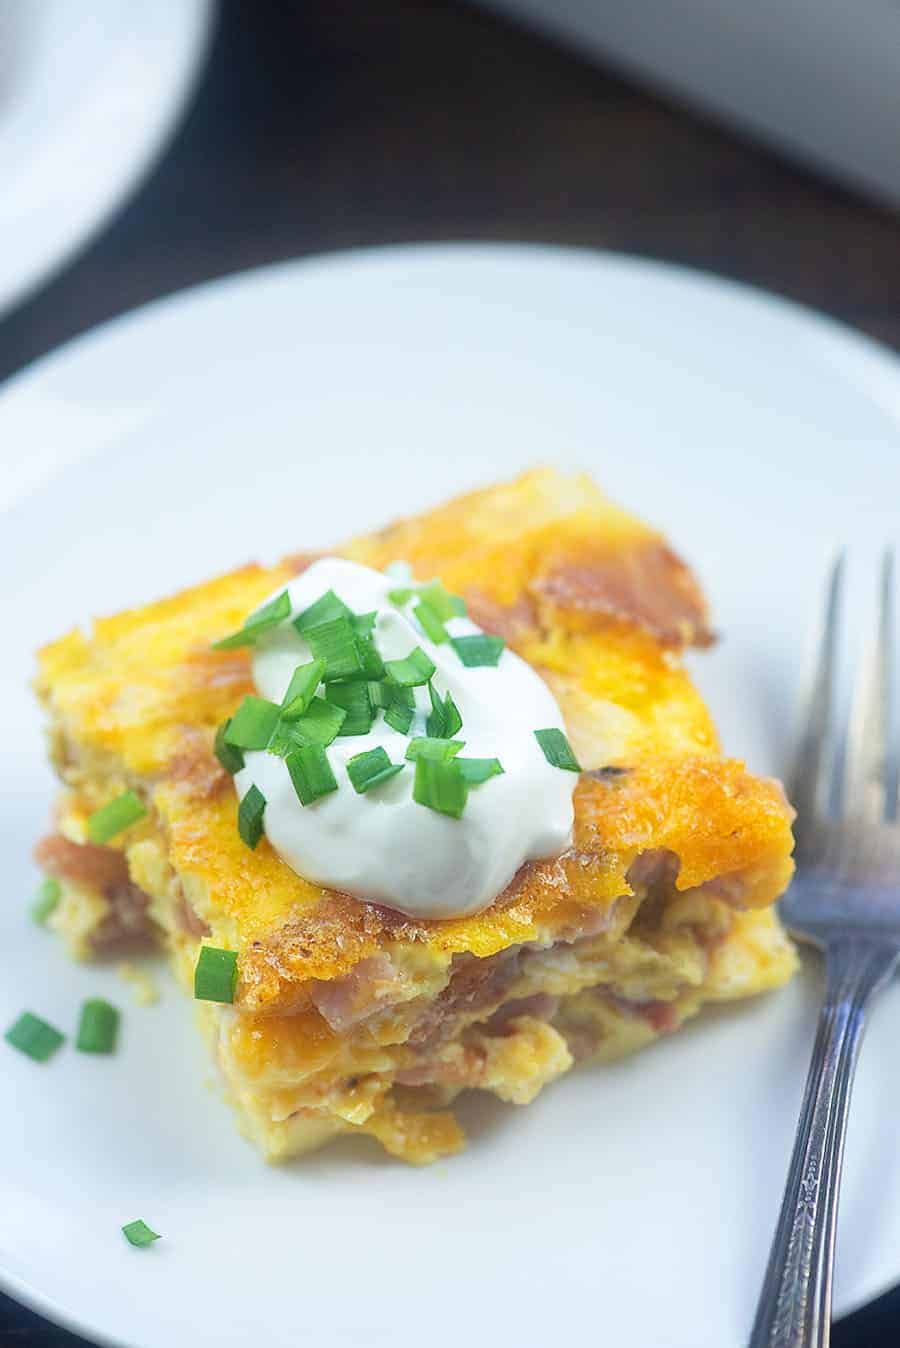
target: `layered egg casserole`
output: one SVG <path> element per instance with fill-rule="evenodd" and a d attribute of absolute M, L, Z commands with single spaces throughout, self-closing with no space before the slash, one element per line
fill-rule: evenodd
<path fill-rule="evenodd" d="M 148 942 L 162 944 L 195 1006 L 239 1124 L 271 1161 L 287 1158 L 347 1133 L 368 1133 L 395 1156 L 420 1164 L 457 1151 L 465 1141 L 451 1103 L 470 1087 L 522 1105 L 580 1060 L 618 1058 L 673 1032 L 705 1003 L 736 999 L 778 987 L 792 975 L 796 957 L 772 906 L 791 877 L 791 811 L 778 785 L 721 756 L 714 726 L 681 661 L 684 648 L 712 640 L 696 580 L 659 535 L 610 504 L 587 478 L 541 469 L 348 542 L 327 555 L 357 564 L 345 574 L 404 574 L 398 619 L 359 614 L 336 584 L 315 605 L 376 662 L 355 685 L 323 632 L 289 597 L 324 558 L 300 553 L 270 567 L 252 565 L 64 636 L 40 651 L 37 690 L 48 716 L 51 756 L 63 784 L 52 833 L 37 845 L 38 862 L 61 883 L 61 898 L 49 921 L 78 959 L 117 955 Z M 518 670 L 553 711 L 521 743 L 473 750 L 464 697 L 451 697 L 456 656 L 464 693 L 476 674 L 500 713 Z M 307 642 L 288 691 L 261 694 L 259 664 L 265 623 L 252 616 L 274 612 L 283 597 L 294 643 Z M 416 867 L 431 878 L 437 849 L 458 841 L 460 895 L 453 896 L 453 867 L 441 869 L 442 908 L 414 895 Z M 390 661 L 371 634 L 422 630 L 418 653 Z M 515 869 L 487 899 L 476 892 L 490 860 L 491 836 Z M 514 849 L 527 817 L 535 839 L 552 805 L 561 842 Z M 237 731 L 255 717 L 253 735 L 272 707 L 279 728 L 259 741 Z M 276 770 L 286 782 L 280 835 L 269 781 Z M 369 831 L 356 869 L 348 869 L 356 819 Z M 332 723 L 332 739 L 302 737 L 295 725 Z M 458 595 L 460 617 L 442 624 L 441 603 Z M 472 859 L 471 901 L 462 896 L 465 848 Z M 402 820 L 409 845 L 390 841 L 393 819 Z M 296 811 L 298 849 L 288 848 L 292 809 Z M 359 697 L 369 709 L 354 733 Z M 404 735 L 405 757 L 387 736 Z"/>

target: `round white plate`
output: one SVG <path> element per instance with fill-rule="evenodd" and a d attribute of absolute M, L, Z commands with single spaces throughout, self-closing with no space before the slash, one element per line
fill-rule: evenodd
<path fill-rule="evenodd" d="M 0 1073 L 0 1260 L 5 1288 L 55 1318 L 108 1341 L 145 1348 L 314 1342 L 456 1345 L 462 1333 L 477 1343 L 607 1342 L 621 1348 L 726 1348 L 744 1342 L 776 1214 L 810 1046 L 819 977 L 815 961 L 784 993 L 705 1015 L 670 1040 L 617 1067 L 575 1070 L 527 1109 L 472 1103 L 469 1151 L 429 1170 L 408 1169 L 356 1139 L 283 1169 L 268 1169 L 238 1136 L 215 1092 L 188 1005 L 173 991 L 157 1009 L 135 1009 L 113 971 L 71 966 L 52 937 L 29 924 L 25 909 L 36 877 L 27 850 L 45 824 L 51 793 L 38 716 L 26 688 L 34 646 L 75 622 L 147 599 L 245 560 L 321 544 L 543 460 L 588 467 L 616 498 L 665 528 L 707 581 L 725 641 L 698 664 L 728 744 L 764 771 L 782 766 L 800 647 L 828 548 L 841 539 L 854 544 L 857 624 L 866 616 L 876 544 L 896 533 L 900 495 L 900 376 L 888 354 L 823 319 L 735 285 L 640 261 L 552 249 L 460 246 L 352 254 L 252 273 L 159 303 L 81 339 L 10 384 L 0 398 L 0 430 L 6 498 L 0 552 L 6 582 L 2 690 L 5 892 L 0 928 L 0 1025 L 27 1007 L 70 1030 L 83 995 L 107 995 L 125 1008 L 121 1052 L 106 1062 L 65 1050 L 44 1067 L 6 1050 Z M 838 1257 L 837 1310 L 865 1301 L 900 1276 L 900 1081 L 896 1069 L 900 988 L 880 1002 L 862 1056 L 849 1136 Z M 128 1248 L 118 1227 L 140 1215 L 165 1237 L 149 1251 Z"/>
<path fill-rule="evenodd" d="M 206 47 L 212 10 L 211 0 L 156 0 L 150 5 L 121 0 L 93 0 L 87 5 L 67 0 L 0 0 L 0 259 L 0 315 L 50 275 L 89 239 L 152 164 L 185 104 Z"/>

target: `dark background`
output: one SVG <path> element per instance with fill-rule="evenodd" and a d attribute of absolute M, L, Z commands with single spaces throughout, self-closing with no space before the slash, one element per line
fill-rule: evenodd
<path fill-rule="evenodd" d="M 234 270 L 313 252 L 387 242 L 458 239 L 534 240 L 616 249 L 712 269 L 817 307 L 900 349 L 900 219 L 798 170 L 775 156 L 505 23 L 450 0 L 280 0 L 225 0 L 203 80 L 181 129 L 142 189 L 86 252 L 33 300 L 0 323 L 0 380 L 80 331 L 151 298 Z M 833 1348 L 895 1348 L 900 1342 L 900 1291 L 835 1326 Z M 0 1296 L 0 1343 L 5 1348 L 69 1348 L 82 1342 Z"/>

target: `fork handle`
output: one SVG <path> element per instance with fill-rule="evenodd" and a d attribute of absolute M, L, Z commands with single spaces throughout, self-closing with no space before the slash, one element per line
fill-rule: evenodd
<path fill-rule="evenodd" d="M 835 1230 L 843 1149 L 852 1083 L 868 1005 L 874 994 L 888 981 L 900 954 L 895 947 L 849 938 L 826 949 L 827 985 L 782 1205 L 748 1348 L 826 1348 L 829 1343 Z"/>

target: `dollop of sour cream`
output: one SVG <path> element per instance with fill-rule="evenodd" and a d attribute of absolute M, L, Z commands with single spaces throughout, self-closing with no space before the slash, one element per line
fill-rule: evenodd
<path fill-rule="evenodd" d="M 283 759 L 266 751 L 245 752 L 245 766 L 234 778 L 240 798 L 255 784 L 265 797 L 265 834 L 282 859 L 305 879 L 393 908 L 411 917 L 431 919 L 466 915 L 486 907 L 505 889 L 523 862 L 558 855 L 572 842 L 574 773 L 550 766 L 534 736 L 535 729 L 564 726 L 560 710 L 547 685 L 528 664 L 507 648 L 495 667 L 465 667 L 450 643 L 432 643 L 411 616 L 416 596 L 401 610 L 387 597 L 399 580 L 347 560 L 327 559 L 314 563 L 288 586 L 293 618 L 331 589 L 356 613 L 377 612 L 373 636 L 384 660 L 403 658 L 420 645 L 437 667 L 432 681 L 438 694 L 451 693 L 464 722 L 456 737 L 464 742 L 465 757 L 499 759 L 505 772 L 471 789 L 461 819 L 435 812 L 413 800 L 414 763 L 380 787 L 358 795 L 345 770 L 349 758 L 382 745 L 393 763 L 404 763 L 410 737 L 426 735 L 425 720 L 431 706 L 427 687 L 415 688 L 416 712 L 407 736 L 390 727 L 379 712 L 368 734 L 336 738 L 326 750 L 338 788 L 305 807 L 297 797 Z M 289 622 L 260 638 L 253 652 L 253 676 L 260 696 L 280 704 L 296 667 L 312 658 L 309 648 Z M 479 633 L 482 629 L 461 616 L 445 624 L 451 637 Z"/>

